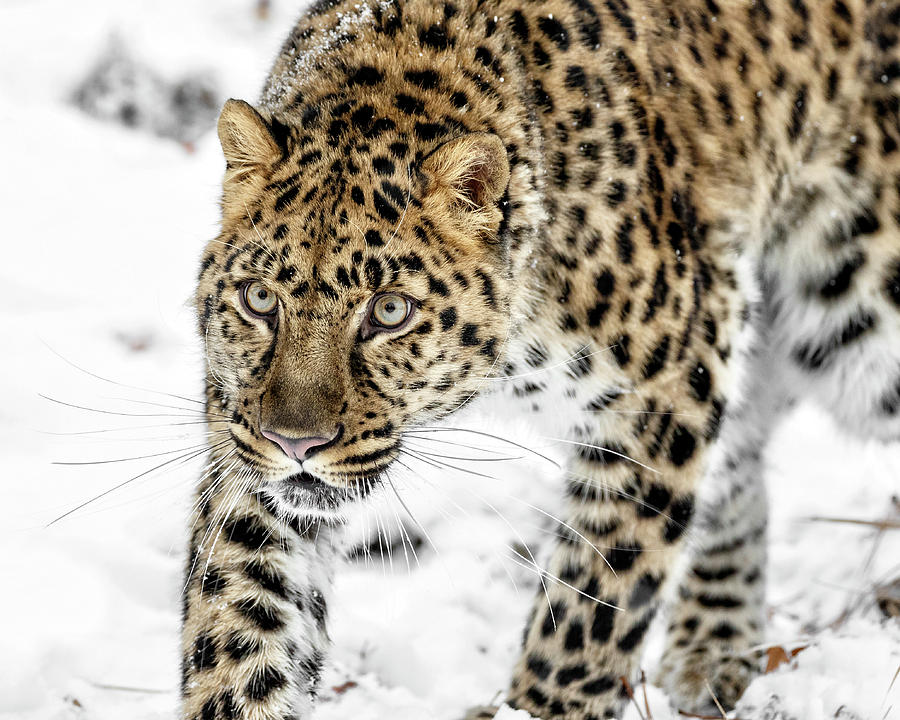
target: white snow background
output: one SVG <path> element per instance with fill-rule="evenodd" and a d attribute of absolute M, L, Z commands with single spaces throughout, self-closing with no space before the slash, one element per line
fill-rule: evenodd
<path fill-rule="evenodd" d="M 4 0 L 0 6 L 0 329 L 0 717 L 24 720 L 175 718 L 177 710 L 179 610 L 186 517 L 200 458 L 140 477 L 48 527 L 51 520 L 202 441 L 195 402 L 105 382 L 90 373 L 122 383 L 199 399 L 201 352 L 189 301 L 203 243 L 215 235 L 222 157 L 212 128 L 188 151 L 178 143 L 87 117 L 70 103 L 71 92 L 89 71 L 113 34 L 164 77 L 208 70 L 226 97 L 256 99 L 267 69 L 301 5 L 276 0 L 268 21 L 256 18 L 252 0 Z M 527 457 L 490 468 L 496 479 L 432 470 L 400 478 L 401 493 L 430 538 L 413 553 L 396 547 L 391 558 L 348 561 L 339 570 L 330 619 L 334 647 L 316 719 L 458 719 L 468 705 L 488 703 L 504 690 L 538 578 L 511 559 L 510 544 L 548 550 L 553 524 L 533 506 L 555 512 L 560 484 L 551 471 Z M 897 720 L 900 710 L 900 622 L 880 616 L 871 588 L 900 574 L 900 532 L 810 519 L 813 515 L 874 520 L 887 518 L 900 487 L 900 449 L 847 438 L 816 408 L 803 407 L 784 423 L 769 454 L 768 478 L 772 499 L 768 641 L 788 648 L 809 646 L 790 663 L 754 682 L 736 713 L 741 718 Z M 557 451 L 514 422 L 480 414 L 467 422 L 552 454 Z M 395 502 L 385 501 L 378 517 L 366 517 L 360 533 L 381 523 L 396 538 L 399 523 L 420 539 L 423 534 Z M 629 707 L 628 720 L 646 717 L 644 690 L 654 720 L 677 717 L 661 690 L 636 687 L 641 709 Z M 144 460 L 96 465 L 51 464 L 161 454 Z M 111 413 L 65 407 L 42 396 Z M 524 720 L 525 714 L 504 710 L 504 720 Z M 653 648 L 643 663 L 652 677 Z"/>

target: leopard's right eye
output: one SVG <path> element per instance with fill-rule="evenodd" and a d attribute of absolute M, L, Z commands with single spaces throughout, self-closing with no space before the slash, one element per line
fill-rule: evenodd
<path fill-rule="evenodd" d="M 370 319 L 375 326 L 389 330 L 397 329 L 405 322 L 412 312 L 412 304 L 404 296 L 397 294 L 385 294 L 375 298 L 370 314 Z"/>
<path fill-rule="evenodd" d="M 278 300 L 274 293 L 263 285 L 260 281 L 253 281 L 244 285 L 241 291 L 241 297 L 243 305 L 249 314 L 266 320 L 270 319 L 275 315 L 278 305 Z"/>

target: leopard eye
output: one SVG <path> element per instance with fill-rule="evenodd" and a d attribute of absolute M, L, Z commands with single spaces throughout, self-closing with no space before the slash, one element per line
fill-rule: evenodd
<path fill-rule="evenodd" d="M 270 318 L 277 311 L 278 301 L 274 293 L 268 289 L 259 281 L 253 281 L 244 286 L 241 293 L 243 304 L 250 314 L 265 319 Z"/>
<path fill-rule="evenodd" d="M 386 329 L 398 329 L 409 317 L 412 310 L 412 303 L 402 295 L 396 294 L 385 294 L 376 298 L 370 313 L 370 321 L 374 326 Z"/>

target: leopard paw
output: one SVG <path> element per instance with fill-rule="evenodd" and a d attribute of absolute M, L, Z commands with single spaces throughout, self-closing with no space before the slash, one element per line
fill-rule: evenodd
<path fill-rule="evenodd" d="M 757 660 L 749 657 L 710 653 L 706 647 L 691 647 L 669 652 L 663 659 L 655 683 L 667 692 L 674 706 L 687 712 L 704 713 L 717 711 L 716 701 L 727 710 L 733 709 L 752 679 L 759 672 Z"/>

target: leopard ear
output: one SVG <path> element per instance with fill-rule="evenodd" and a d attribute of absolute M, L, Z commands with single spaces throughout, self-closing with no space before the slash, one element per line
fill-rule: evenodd
<path fill-rule="evenodd" d="M 237 169 L 247 171 L 257 167 L 271 165 L 282 156 L 282 150 L 273 133 L 270 124 L 249 104 L 243 100 L 228 99 L 225 104 L 218 120 L 218 135 L 228 166 Z"/>
<path fill-rule="evenodd" d="M 275 120 L 268 121 L 246 101 L 230 99 L 225 103 L 218 121 L 218 135 L 226 161 L 223 205 L 227 216 L 237 206 L 245 204 L 249 194 L 259 189 L 255 186 L 264 184 L 269 169 L 284 156 L 287 127 Z"/>
<path fill-rule="evenodd" d="M 425 159 L 422 168 L 429 178 L 425 198 L 426 206 L 438 214 L 449 215 L 448 220 L 465 232 L 475 234 L 496 233 L 503 215 L 498 205 L 506 190 L 510 175 L 509 164 L 505 148 L 499 136 L 489 133 L 472 133 L 447 142 L 437 148 Z"/>

